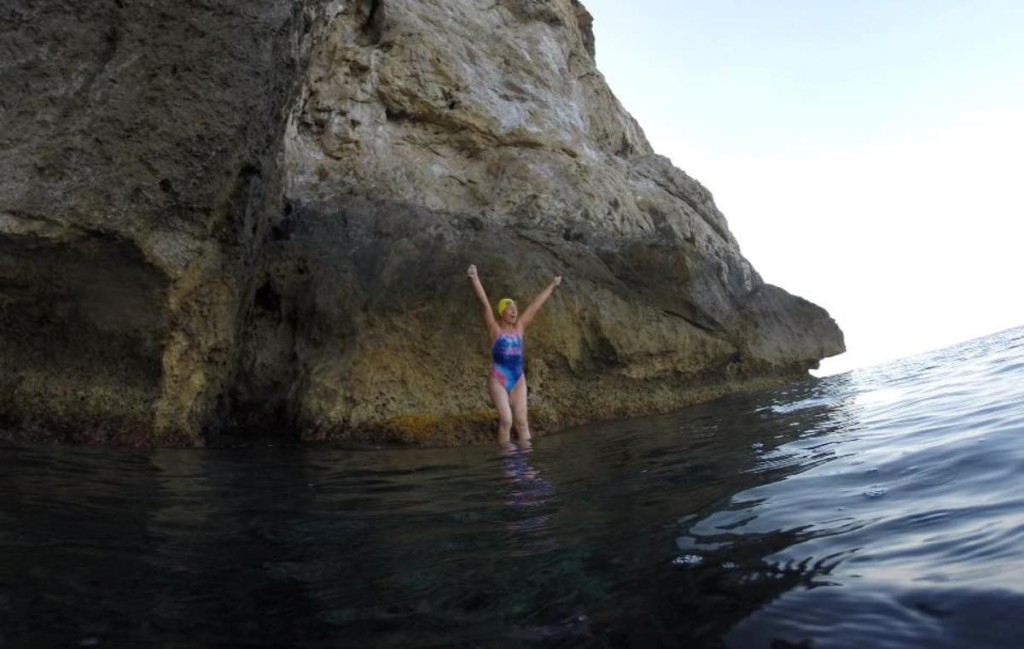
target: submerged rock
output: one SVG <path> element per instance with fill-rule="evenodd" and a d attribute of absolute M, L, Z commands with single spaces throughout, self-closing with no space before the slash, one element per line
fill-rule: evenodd
<path fill-rule="evenodd" d="M 652 151 L 639 126 L 618 103 L 594 65 L 590 14 L 575 0 L 479 2 L 469 0 L 233 1 L 152 6 L 112 0 L 69 11 L 63 2 L 43 0 L 4 8 L 0 38 L 15 58 L 0 70 L 4 95 L 0 125 L 0 411 L 23 429 L 117 442 L 195 443 L 206 429 L 229 425 L 286 426 L 308 437 L 457 444 L 491 433 L 494 419 L 486 396 L 487 342 L 463 271 L 476 262 L 492 300 L 507 295 L 526 302 L 555 273 L 566 278 L 529 332 L 527 356 L 533 418 L 542 426 L 669 409 L 747 386 L 801 377 L 822 358 L 843 352 L 842 332 L 821 308 L 764 282 L 746 260 L 707 189 Z"/>

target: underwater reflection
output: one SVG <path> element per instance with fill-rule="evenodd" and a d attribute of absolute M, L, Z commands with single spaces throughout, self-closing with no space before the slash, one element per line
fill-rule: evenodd
<path fill-rule="evenodd" d="M 540 475 L 539 471 L 529 463 L 529 457 L 533 450 L 532 446 L 525 446 L 508 448 L 502 451 L 501 468 L 506 483 L 505 502 L 511 513 L 511 518 L 504 523 L 508 533 L 509 553 L 513 556 L 528 556 L 550 552 L 559 546 L 552 532 L 552 517 L 555 492 L 550 482 Z"/>

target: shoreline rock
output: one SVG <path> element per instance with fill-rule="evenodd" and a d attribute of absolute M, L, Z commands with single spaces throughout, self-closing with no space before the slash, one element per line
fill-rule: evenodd
<path fill-rule="evenodd" d="M 432 444 L 475 439 L 486 426 L 486 342 L 463 270 L 475 262 L 493 301 L 507 294 L 526 301 L 554 273 L 567 278 L 528 334 L 528 372 L 536 421 L 572 422 L 669 410 L 701 393 L 802 377 L 821 359 L 844 351 L 842 332 L 823 309 L 763 282 L 745 258 L 708 190 L 655 152 L 596 70 L 589 14 L 577 0 L 513 0 L 486 8 L 471 2 L 431 0 L 265 0 L 157 7 L 100 1 L 70 17 L 57 0 L 5 8 L 0 35 L 21 57 L 0 72 L 8 101 L 0 123 L 0 414 L 29 432 L 77 435 L 107 443 L 200 444 L 207 433 L 233 427 L 294 430 L 301 439 L 397 439 Z"/>

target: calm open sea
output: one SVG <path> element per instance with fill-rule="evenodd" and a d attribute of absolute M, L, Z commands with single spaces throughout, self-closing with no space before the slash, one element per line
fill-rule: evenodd
<path fill-rule="evenodd" d="M 896 363 L 769 391 L 731 397 L 670 415 L 592 426 L 541 439 L 530 452 L 503 454 L 491 447 L 389 450 L 291 446 L 265 440 L 242 448 L 174 450 L 0 446 L 0 647 L 766 647 L 1020 647 L 1024 642 L 1024 332 L 1023 327 Z"/>

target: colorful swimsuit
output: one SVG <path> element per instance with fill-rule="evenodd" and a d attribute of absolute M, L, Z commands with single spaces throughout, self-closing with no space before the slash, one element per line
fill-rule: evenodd
<path fill-rule="evenodd" d="M 501 333 L 495 341 L 492 347 L 492 373 L 499 381 L 509 394 L 523 375 L 523 339 L 521 334 L 511 334 Z"/>

